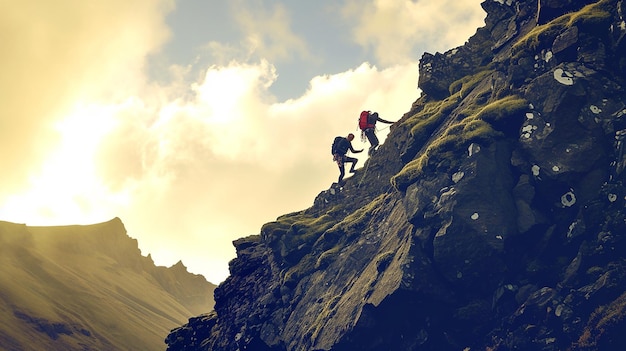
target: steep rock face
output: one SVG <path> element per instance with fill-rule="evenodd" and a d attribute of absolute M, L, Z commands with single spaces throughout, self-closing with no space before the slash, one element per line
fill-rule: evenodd
<path fill-rule="evenodd" d="M 0 318 L 0 350 L 146 350 L 162 348 L 162 341 L 168 330 L 195 315 L 213 307 L 211 295 L 214 287 L 201 276 L 192 274 L 180 263 L 170 268 L 155 266 L 151 258 L 141 256 L 136 240 L 129 238 L 121 221 L 117 218 L 108 222 L 85 226 L 35 227 L 0 221 L 0 308 L 3 312 Z"/>
<path fill-rule="evenodd" d="M 626 135 L 626 27 L 623 0 L 580 1 L 488 0 L 481 4 L 487 13 L 485 24 L 465 45 L 442 54 L 424 54 L 420 63 L 419 86 L 424 93 L 392 128 L 383 146 L 342 189 L 331 188 L 319 194 L 311 208 L 283 216 L 262 227 L 261 234 L 235 241 L 238 257 L 231 262 L 231 275 L 216 291 L 215 312 L 193 319 L 167 336 L 168 350 L 600 350 L 621 349 L 626 343 L 623 331 L 626 326 L 626 240 L 624 139 Z"/>

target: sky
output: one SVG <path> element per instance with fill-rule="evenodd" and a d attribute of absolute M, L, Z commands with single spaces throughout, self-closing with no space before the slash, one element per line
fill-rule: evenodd
<path fill-rule="evenodd" d="M 93 224 L 119 217 L 145 257 L 149 253 L 157 265 L 170 266 L 181 260 L 188 270 L 218 285 L 228 276 L 228 262 L 236 256 L 232 240 L 259 233 L 262 225 L 281 215 L 311 207 L 316 196 L 337 180 L 338 170 L 329 152 L 334 136 L 355 133 L 355 149 L 368 148 L 358 136 L 357 119 L 362 110 L 377 111 L 383 119 L 397 121 L 418 97 L 418 62 L 423 53 L 443 52 L 464 44 L 484 23 L 485 13 L 480 6 L 481 0 L 318 0 L 314 1 L 218 0 L 0 0 L 0 41 L 4 49 L 0 59 L 0 170 L 0 220 L 36 226 Z M 388 130 L 382 125 L 378 134 L 383 143 Z M 358 168 L 363 165 L 367 154 L 362 152 Z"/>

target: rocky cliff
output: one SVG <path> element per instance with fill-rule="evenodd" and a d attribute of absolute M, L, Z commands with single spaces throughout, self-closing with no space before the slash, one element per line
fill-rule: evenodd
<path fill-rule="evenodd" d="M 260 234 L 234 241 L 238 257 L 230 263 L 230 276 L 215 290 L 215 311 L 193 318 L 167 336 L 168 350 L 336 350 L 618 350 L 626 346 L 626 204 L 624 139 L 626 135 L 626 43 L 625 2 L 621 0 L 487 0 L 481 4 L 486 13 L 485 25 L 462 46 L 444 53 L 424 54 L 420 60 L 418 86 L 423 92 L 404 116 L 392 126 L 385 143 L 341 189 L 332 188 L 319 194 L 310 208 L 283 216 L 261 228 Z"/>
<path fill-rule="evenodd" d="M 214 287 L 201 276 L 189 273 L 181 262 L 169 268 L 156 266 L 150 257 L 142 257 L 136 240 L 129 238 L 121 221 L 117 218 L 108 222 L 84 226 L 35 227 L 0 221 L 0 326 L 0 349 L 9 351 L 28 350 L 163 350 L 163 339 L 170 329 L 185 322 L 189 317 L 213 308 L 212 294 Z"/>

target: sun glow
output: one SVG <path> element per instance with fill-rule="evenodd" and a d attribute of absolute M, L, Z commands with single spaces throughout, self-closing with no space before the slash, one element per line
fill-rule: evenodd
<path fill-rule="evenodd" d="M 60 140 L 55 149 L 50 151 L 50 156 L 36 173 L 27 176 L 31 188 L 23 193 L 10 196 L 1 210 L 2 217 L 10 218 L 32 225 L 52 225 L 74 223 L 79 219 L 81 223 L 91 223 L 107 220 L 114 216 L 112 213 L 103 213 L 103 209 L 109 208 L 113 205 L 123 205 L 129 201 L 125 193 L 112 193 L 102 183 L 97 175 L 93 156 L 100 142 L 115 125 L 114 115 L 118 107 L 94 104 L 77 104 L 68 115 L 54 126 Z M 98 202 L 98 206 L 92 205 Z"/>

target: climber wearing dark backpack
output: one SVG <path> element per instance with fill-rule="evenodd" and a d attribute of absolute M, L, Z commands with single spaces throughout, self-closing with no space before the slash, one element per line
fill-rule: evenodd
<path fill-rule="evenodd" d="M 367 137 L 367 138 L 371 145 L 368 151 L 368 155 L 372 155 L 379 143 L 378 137 L 376 136 L 375 131 L 376 122 L 380 122 L 388 124 L 395 123 L 380 118 L 377 112 L 371 113 L 371 111 L 362 111 L 360 115 L 359 122 L 359 127 L 361 130 L 362 138 Z"/>
<path fill-rule="evenodd" d="M 333 160 L 337 163 L 340 173 L 338 180 L 338 184 L 341 185 L 345 174 L 345 163 L 352 163 L 350 170 L 351 174 L 355 172 L 355 167 L 358 159 L 352 157 L 346 156 L 348 150 L 354 153 L 359 153 L 364 150 L 355 150 L 350 142 L 354 139 L 354 135 L 351 133 L 346 137 L 337 136 L 334 140 L 332 146 L 331 152 L 333 156 Z"/>

